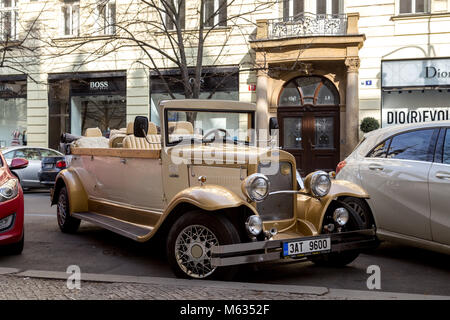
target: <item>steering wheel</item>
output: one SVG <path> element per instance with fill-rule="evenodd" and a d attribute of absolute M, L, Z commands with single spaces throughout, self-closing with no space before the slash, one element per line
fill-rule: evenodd
<path fill-rule="evenodd" d="M 216 140 L 216 138 L 220 138 L 219 132 L 220 132 L 224 133 L 224 137 L 231 137 L 227 130 L 221 128 L 217 128 L 211 130 L 205 134 L 203 135 L 202 140 L 207 140 L 207 139 L 209 136 L 214 134 L 214 138 L 211 138 L 210 142 L 212 142 Z"/>

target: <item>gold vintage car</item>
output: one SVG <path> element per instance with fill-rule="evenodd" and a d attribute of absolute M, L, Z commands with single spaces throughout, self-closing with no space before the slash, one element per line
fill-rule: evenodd
<path fill-rule="evenodd" d="M 236 265 L 292 258 L 307 258 L 317 263 L 332 265 L 345 265 L 353 261 L 361 250 L 376 245 L 375 231 L 370 222 L 370 211 L 355 211 L 353 204 L 363 202 L 370 196 L 357 185 L 346 181 L 332 180 L 327 173 L 320 171 L 310 174 L 303 180 L 297 172 L 294 156 L 277 148 L 255 147 L 256 108 L 254 104 L 228 101 L 196 100 L 174 100 L 160 102 L 161 133 L 146 117 L 137 117 L 134 124 L 129 124 L 127 132 L 117 133 L 107 141 L 92 129 L 87 130 L 90 137 L 82 138 L 72 145 L 67 168 L 59 173 L 52 196 L 52 205 L 57 204 L 58 225 L 63 232 L 76 232 L 82 219 L 139 242 L 145 242 L 158 235 L 165 240 L 168 260 L 175 274 L 180 277 L 201 278 L 230 278 L 236 270 Z"/>

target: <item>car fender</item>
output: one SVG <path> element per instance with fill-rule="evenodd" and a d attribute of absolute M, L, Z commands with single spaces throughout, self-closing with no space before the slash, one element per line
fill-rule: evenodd
<path fill-rule="evenodd" d="M 165 211 L 165 215 L 169 214 L 175 207 L 181 203 L 188 203 L 206 211 L 215 211 L 223 209 L 234 208 L 245 206 L 251 210 L 254 214 L 258 214 L 256 210 L 253 206 L 225 187 L 216 185 L 206 185 L 202 186 L 190 187 L 176 194 L 169 204 Z"/>
<path fill-rule="evenodd" d="M 57 204 L 59 192 L 65 184 L 67 190 L 69 199 L 70 213 L 77 212 L 88 212 L 88 198 L 87 194 L 79 177 L 76 171 L 72 168 L 68 168 L 63 170 L 59 172 L 56 178 L 54 191 L 52 193 L 51 205 Z"/>
<path fill-rule="evenodd" d="M 299 195 L 297 198 L 297 214 L 300 219 L 304 219 L 312 223 L 315 227 L 320 232 L 324 217 L 329 206 L 333 200 L 336 200 L 341 197 L 347 197 L 347 196 L 359 198 L 368 199 L 369 195 L 363 188 L 351 182 L 343 180 L 332 180 L 332 183 L 330 191 L 327 195 L 319 199 L 304 195 Z"/>

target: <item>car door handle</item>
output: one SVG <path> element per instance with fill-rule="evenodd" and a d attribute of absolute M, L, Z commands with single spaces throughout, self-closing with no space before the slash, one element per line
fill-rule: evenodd
<path fill-rule="evenodd" d="M 442 179 L 446 179 L 450 180 L 450 173 L 441 172 L 437 172 L 435 175 L 437 178 Z"/>
<path fill-rule="evenodd" d="M 371 170 L 380 170 L 380 171 L 384 169 L 381 165 L 375 164 L 369 164 L 368 168 Z"/>

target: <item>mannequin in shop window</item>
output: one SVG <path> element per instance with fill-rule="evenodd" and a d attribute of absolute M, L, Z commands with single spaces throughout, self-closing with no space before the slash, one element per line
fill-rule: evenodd
<path fill-rule="evenodd" d="M 18 129 L 17 129 L 13 131 L 11 135 L 13 136 L 11 137 L 13 137 L 11 142 L 11 146 L 16 146 L 20 145 L 20 139 L 21 135 L 22 135 Z"/>

